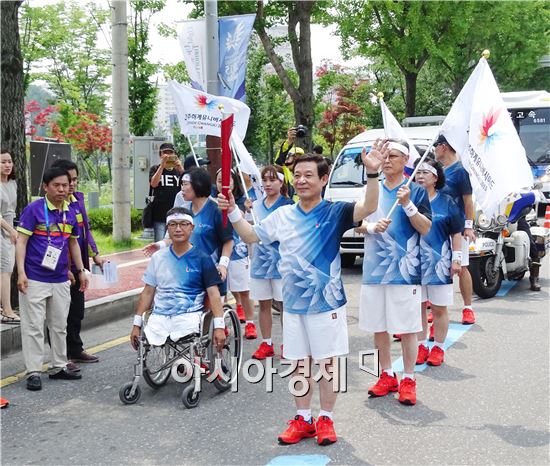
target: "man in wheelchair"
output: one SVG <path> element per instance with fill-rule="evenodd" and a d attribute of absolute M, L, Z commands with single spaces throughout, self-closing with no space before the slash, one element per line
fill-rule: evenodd
<path fill-rule="evenodd" d="M 172 243 L 170 247 L 160 250 L 152 256 L 143 277 L 145 286 L 139 298 L 129 342 L 136 351 L 139 346 L 140 329 L 143 323 L 143 313 L 153 308 L 144 330 L 145 335 L 149 344 L 157 346 L 163 345 L 168 337 L 175 342 L 187 335 L 199 332 L 200 323 L 206 296 L 212 312 L 214 324 L 213 341 L 218 351 L 222 350 L 225 340 L 225 327 L 221 297 L 217 286 L 221 281 L 215 265 L 210 256 L 194 247 L 189 241 L 194 228 L 193 216 L 189 210 L 181 207 L 175 207 L 168 211 L 166 219 L 167 230 Z"/>

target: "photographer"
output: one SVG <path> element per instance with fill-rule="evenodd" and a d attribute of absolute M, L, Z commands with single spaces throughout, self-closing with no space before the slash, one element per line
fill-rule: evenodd
<path fill-rule="evenodd" d="M 166 215 L 168 211 L 173 206 L 175 197 L 180 190 L 180 177 L 183 173 L 184 169 L 175 151 L 173 144 L 164 142 L 166 143 L 161 144 L 159 150 L 160 164 L 151 167 L 149 175 L 150 179 L 150 186 L 153 190 L 154 200 L 153 219 L 154 235 L 155 241 L 159 241 L 164 238 L 165 232 Z"/>
<path fill-rule="evenodd" d="M 275 164 L 282 167 L 284 175 L 284 182 L 288 189 L 289 197 L 294 199 L 296 203 L 294 188 L 294 179 L 293 175 L 294 167 L 299 156 L 304 155 L 304 150 L 300 147 L 294 145 L 297 138 L 304 138 L 307 132 L 307 127 L 299 124 L 298 126 L 289 128 L 287 132 L 287 138 L 281 145 L 275 157 Z"/>

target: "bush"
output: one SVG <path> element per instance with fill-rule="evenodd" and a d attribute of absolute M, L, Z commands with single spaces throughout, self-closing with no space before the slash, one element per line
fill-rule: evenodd
<path fill-rule="evenodd" d="M 113 212 L 111 208 L 99 208 L 88 210 L 88 215 L 91 228 L 106 234 L 111 234 L 112 230 L 113 218 L 112 219 Z M 136 231 L 142 229 L 141 222 L 142 215 L 141 211 L 132 207 L 131 212 L 131 230 Z"/>

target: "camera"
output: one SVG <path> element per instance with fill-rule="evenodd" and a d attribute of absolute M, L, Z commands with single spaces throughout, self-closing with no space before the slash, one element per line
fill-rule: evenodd
<path fill-rule="evenodd" d="M 297 127 L 296 125 L 296 136 L 300 138 L 304 138 L 306 136 L 308 129 L 306 126 L 302 125 L 298 125 Z"/>

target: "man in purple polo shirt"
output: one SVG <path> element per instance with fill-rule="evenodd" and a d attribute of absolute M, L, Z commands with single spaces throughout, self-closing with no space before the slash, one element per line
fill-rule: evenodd
<path fill-rule="evenodd" d="M 69 176 L 65 169 L 58 168 L 50 168 L 43 174 L 43 188 L 46 196 L 29 204 L 22 212 L 18 228 L 19 234 L 16 246 L 16 254 L 21 322 L 21 331 L 23 355 L 27 373 L 27 389 L 35 391 L 42 388 L 40 376 L 44 349 L 44 320 L 46 319 L 50 334 L 51 349 L 50 378 L 67 380 L 80 379 L 81 375 L 67 369 L 66 344 L 66 334 L 67 318 L 70 301 L 70 283 L 68 278 L 69 252 L 76 264 L 81 285 L 81 291 L 85 291 L 88 284 L 77 239 L 79 230 L 75 213 L 70 209 L 66 199 L 68 194 Z"/>
<path fill-rule="evenodd" d="M 104 259 L 100 255 L 91 231 L 84 201 L 84 194 L 76 191 L 78 184 L 78 167 L 73 161 L 65 159 L 58 159 L 51 165 L 66 170 L 69 175 L 69 195 L 68 200 L 70 208 L 75 212 L 80 232 L 78 240 L 84 267 L 89 271 L 89 258 L 92 257 L 94 263 L 103 268 Z M 94 363 L 99 361 L 98 357 L 84 351 L 83 342 L 80 335 L 82 322 L 85 310 L 85 295 L 80 289 L 80 283 L 76 263 L 72 259 L 71 264 L 71 272 L 69 276 L 71 283 L 70 291 L 71 299 L 67 321 L 67 358 L 73 363 Z"/>

